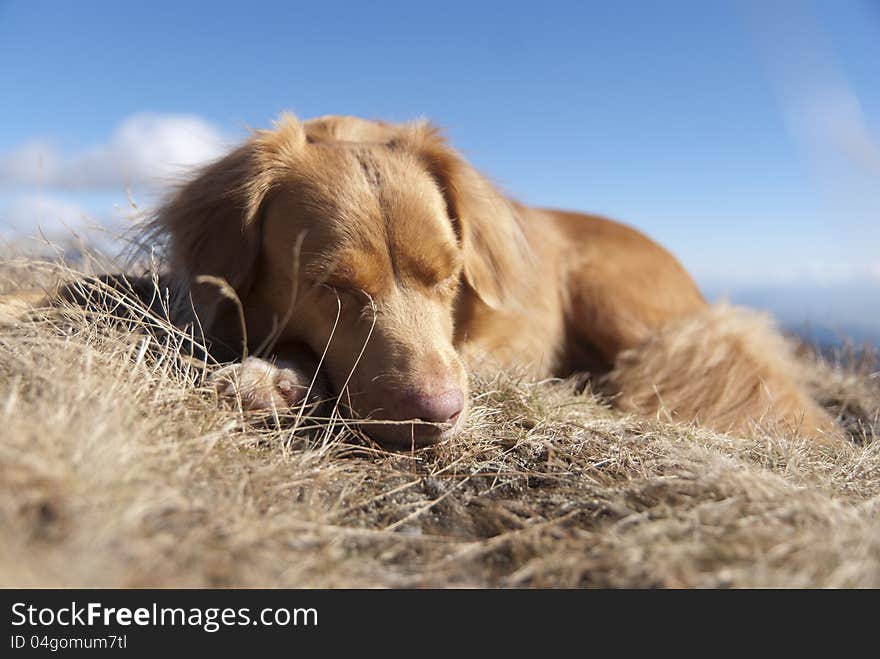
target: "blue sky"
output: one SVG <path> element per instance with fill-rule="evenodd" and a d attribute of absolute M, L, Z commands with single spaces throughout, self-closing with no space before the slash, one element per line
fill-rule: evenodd
<path fill-rule="evenodd" d="M 446 128 L 454 143 L 505 189 L 525 202 L 605 213 L 639 227 L 676 252 L 704 286 L 715 289 L 789 285 L 818 291 L 852 281 L 880 292 L 880 7 L 876 0 L 777 2 L 387 2 L 53 2 L 0 0 L 0 237 L 28 230 L 27 212 L 50 225 L 54 216 L 108 218 L 112 204 L 124 204 L 124 182 L 109 170 L 125 169 L 136 192 L 176 171 L 173 167 L 207 158 L 288 108 L 304 118 L 332 112 L 395 120 L 427 116 Z"/>

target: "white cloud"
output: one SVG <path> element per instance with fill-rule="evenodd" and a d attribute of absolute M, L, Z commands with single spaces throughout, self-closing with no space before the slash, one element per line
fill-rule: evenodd
<path fill-rule="evenodd" d="M 87 245 L 108 255 L 116 254 L 124 244 L 120 239 L 131 226 L 132 220 L 138 215 L 123 199 L 117 200 L 106 194 L 89 195 L 75 194 L 30 194 L 26 193 L 10 196 L 0 195 L 0 245 L 27 245 L 27 253 L 35 253 L 47 248 L 50 255 L 59 247 L 74 245 Z"/>
<path fill-rule="evenodd" d="M 167 183 L 191 167 L 214 159 L 225 151 L 227 144 L 217 129 L 205 120 L 195 115 L 171 115 L 139 113 L 129 117 L 118 126 L 106 143 L 95 145 L 77 153 L 62 154 L 46 140 L 33 140 L 0 157 L 0 188 L 37 187 L 46 189 L 91 190 L 120 189 L 126 186 L 151 188 Z"/>
<path fill-rule="evenodd" d="M 53 233 L 59 228 L 68 227 L 72 228 L 96 221 L 83 206 L 75 202 L 51 196 L 41 195 L 23 195 L 14 198 L 6 205 L 0 208 L 0 228 L 13 234 L 34 233 L 38 230 L 47 230 Z"/>
<path fill-rule="evenodd" d="M 56 175 L 59 168 L 58 155 L 50 143 L 40 140 L 33 140 L 22 145 L 6 155 L 0 155 L 0 185 L 9 186 L 34 185 L 39 186 L 48 184 Z"/>

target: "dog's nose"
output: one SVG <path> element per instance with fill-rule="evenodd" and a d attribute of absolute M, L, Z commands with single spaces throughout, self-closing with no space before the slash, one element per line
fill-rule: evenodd
<path fill-rule="evenodd" d="M 437 394 L 433 394 L 421 391 L 407 393 L 402 400 L 401 411 L 406 419 L 416 419 L 431 423 L 454 423 L 463 410 L 464 404 L 464 396 L 462 390 L 457 387 L 450 387 Z"/>

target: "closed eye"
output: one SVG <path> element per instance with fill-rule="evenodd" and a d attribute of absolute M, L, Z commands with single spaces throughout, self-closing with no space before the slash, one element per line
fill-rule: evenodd
<path fill-rule="evenodd" d="M 349 287 L 327 282 L 316 283 L 316 287 L 328 293 L 339 297 L 348 296 L 355 296 L 358 292 L 354 289 Z"/>
<path fill-rule="evenodd" d="M 355 303 L 359 307 L 366 309 L 373 307 L 372 298 L 366 291 L 349 286 L 328 282 L 316 283 L 316 287 L 340 301 L 348 300 Z"/>

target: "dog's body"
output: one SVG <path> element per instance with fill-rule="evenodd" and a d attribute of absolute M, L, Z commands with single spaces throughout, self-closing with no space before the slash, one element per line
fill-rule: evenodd
<path fill-rule="evenodd" d="M 345 117 L 326 117 L 302 123 L 286 115 L 273 130 L 257 132 L 245 145 L 198 173 L 158 211 L 151 228 L 170 242 L 170 266 L 185 293 L 177 322 L 197 320 L 218 345 L 272 351 L 270 362 L 250 358 L 224 372 L 251 407 L 299 405 L 306 388 L 327 387 L 340 396 L 352 417 L 379 421 L 364 428 L 378 440 L 393 444 L 426 443 L 453 435 L 465 417 L 469 369 L 514 367 L 541 378 L 587 371 L 616 392 L 615 403 L 627 411 L 702 424 L 723 431 L 747 431 L 756 426 L 821 439 L 837 436 L 836 424 L 807 396 L 784 341 L 763 321 L 742 311 L 707 305 L 691 278 L 671 254 L 632 228 L 599 217 L 527 207 L 507 199 L 471 167 L 427 123 L 394 125 Z"/>
<path fill-rule="evenodd" d="M 509 303 L 498 308 L 487 306 L 472 297 L 460 319 L 461 337 L 502 363 L 529 368 L 536 376 L 565 375 L 581 371 L 601 374 L 611 370 L 620 352 L 635 347 L 666 322 L 701 310 L 706 305 L 695 284 L 673 256 L 640 233 L 624 225 L 599 217 L 560 211 L 537 209 L 513 204 L 531 251 L 532 262 L 520 272 Z"/>

